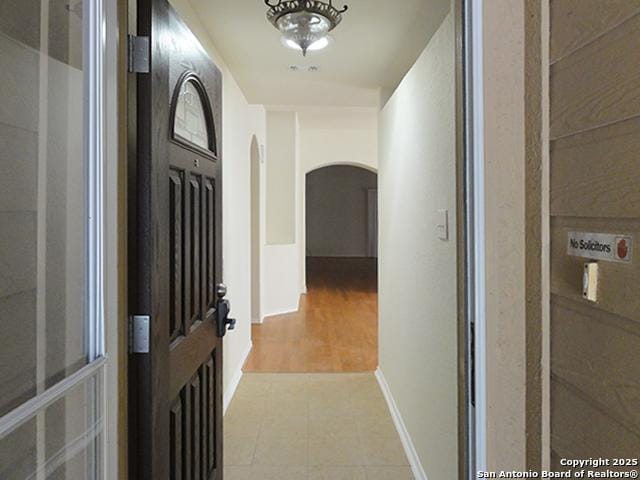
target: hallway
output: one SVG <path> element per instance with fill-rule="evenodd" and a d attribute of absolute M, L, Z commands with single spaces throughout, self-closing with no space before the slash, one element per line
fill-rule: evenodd
<path fill-rule="evenodd" d="M 0 323 L 0 480 L 472 480 L 482 478 L 638 478 L 640 469 L 640 50 L 640 0 L 3 0 L 0 7 Z"/>
<path fill-rule="evenodd" d="M 244 368 L 244 372 L 299 373 L 330 372 L 372 372 L 378 366 L 377 287 L 376 258 L 331 258 L 309 257 L 307 261 L 308 275 L 308 294 L 301 296 L 299 312 L 267 318 L 263 324 L 252 326 L 253 348 Z"/>
<path fill-rule="evenodd" d="M 225 417 L 225 480 L 413 480 L 413 476 L 383 396 L 373 374 L 245 374 Z"/>

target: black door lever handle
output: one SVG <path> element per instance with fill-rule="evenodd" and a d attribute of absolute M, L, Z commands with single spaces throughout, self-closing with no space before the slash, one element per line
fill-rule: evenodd
<path fill-rule="evenodd" d="M 236 320 L 237 319 L 229 318 L 229 314 L 231 309 L 229 300 L 224 298 L 227 292 L 227 287 L 223 284 L 218 284 L 216 291 L 217 296 L 216 307 L 216 323 L 218 337 L 222 337 L 226 334 L 227 330 L 235 330 Z"/>
<path fill-rule="evenodd" d="M 234 330 L 235 328 L 236 323 L 236 319 L 231 318 L 227 318 L 226 321 L 227 327 L 228 325 L 228 330 Z"/>

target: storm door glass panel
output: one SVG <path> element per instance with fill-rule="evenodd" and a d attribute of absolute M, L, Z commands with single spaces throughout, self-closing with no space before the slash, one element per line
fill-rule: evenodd
<path fill-rule="evenodd" d="M 86 342 L 86 237 L 87 213 L 85 202 L 87 172 L 84 142 L 85 77 L 83 71 L 83 3 L 76 0 L 22 0 L 3 3 L 0 19 L 0 159 L 0 327 L 0 417 L 86 365 L 88 361 Z"/>
<path fill-rule="evenodd" d="M 207 150 L 210 150 L 210 145 L 205 110 L 200 93 L 194 83 L 190 81 L 186 81 L 182 85 L 177 100 L 175 112 L 174 127 L 174 135 L 183 139 L 190 143 Z"/>
<path fill-rule="evenodd" d="M 7 480 L 102 480 L 102 459 L 100 454 L 103 435 L 102 374 L 99 373 L 72 388 L 62 397 L 38 413 L 0 440 L 0 479 Z"/>

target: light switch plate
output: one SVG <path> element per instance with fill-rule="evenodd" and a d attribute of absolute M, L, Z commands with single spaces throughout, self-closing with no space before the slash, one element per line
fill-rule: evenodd
<path fill-rule="evenodd" d="M 438 238 L 444 241 L 448 241 L 449 237 L 448 210 L 444 209 L 440 209 L 442 210 L 438 210 L 438 222 L 436 227 L 438 234 Z"/>

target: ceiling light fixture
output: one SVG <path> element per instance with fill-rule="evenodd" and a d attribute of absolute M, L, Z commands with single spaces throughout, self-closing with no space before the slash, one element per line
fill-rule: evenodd
<path fill-rule="evenodd" d="M 328 33 L 336 27 L 342 20 L 342 15 L 349 7 L 345 5 L 341 10 L 334 7 L 331 0 L 325 2 L 318 0 L 265 0 L 265 4 L 269 7 L 266 18 L 283 34 L 283 42 L 286 46 L 302 51 L 304 57 L 308 51 L 324 49 L 330 42 Z"/>
<path fill-rule="evenodd" d="M 330 44 L 331 39 L 330 35 L 319 39 L 314 42 L 308 46 L 307 51 L 316 51 L 321 50 L 325 48 Z M 297 43 L 294 40 L 282 37 L 282 43 L 287 47 L 295 50 L 302 51 L 302 47 Z"/>

